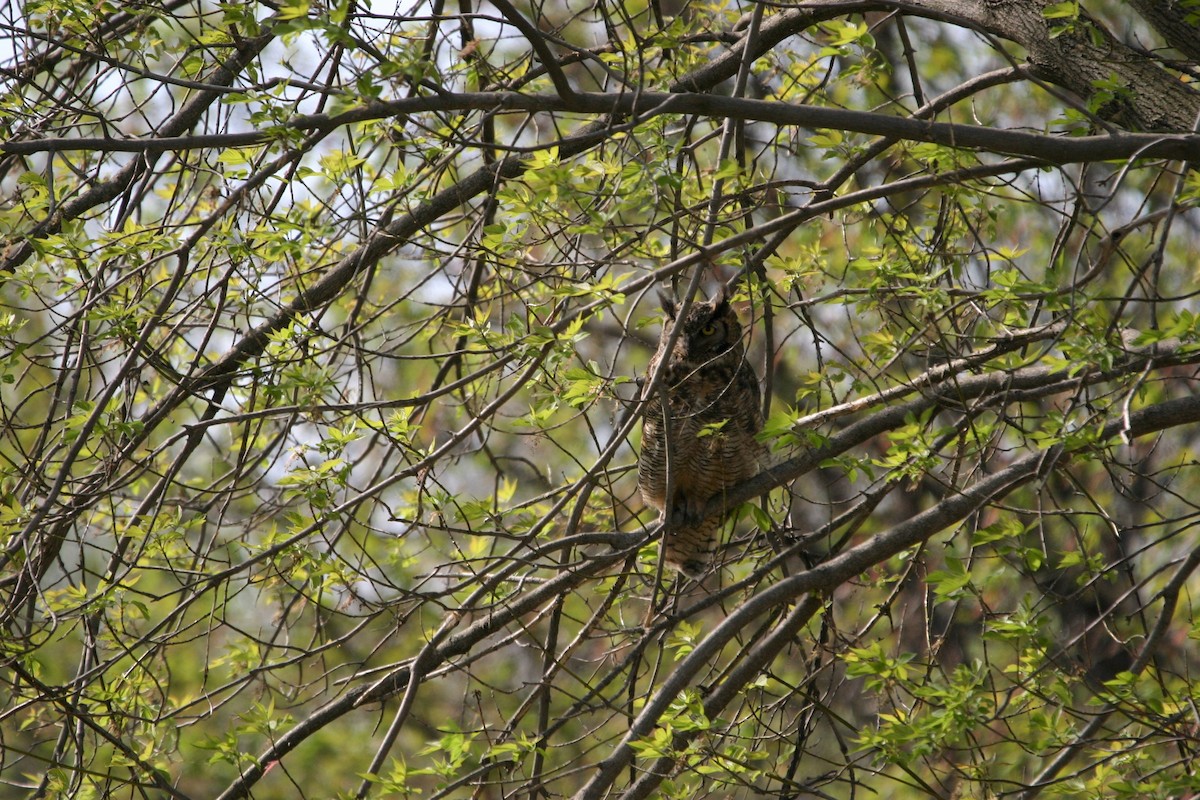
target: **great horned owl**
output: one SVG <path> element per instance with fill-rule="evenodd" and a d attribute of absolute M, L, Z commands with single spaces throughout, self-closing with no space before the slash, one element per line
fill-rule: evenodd
<path fill-rule="evenodd" d="M 645 404 L 638 481 L 643 500 L 661 512 L 666 522 L 665 561 L 692 578 L 704 571 L 715 549 L 723 519 L 719 514 L 706 517 L 702 513 L 709 501 L 739 482 L 757 474 L 764 449 L 754 438 L 762 427 L 759 381 L 746 360 L 741 340 L 742 328 L 723 288 L 714 299 L 692 305 L 683 320 L 676 320 L 678 308 L 673 298 L 660 294 L 666 315 L 658 349 L 649 364 L 643 398 Z M 666 352 L 673 321 L 680 331 L 670 352 Z M 663 363 L 660 388 L 651 383 Z M 662 403 L 664 391 L 667 402 L 665 411 Z"/>

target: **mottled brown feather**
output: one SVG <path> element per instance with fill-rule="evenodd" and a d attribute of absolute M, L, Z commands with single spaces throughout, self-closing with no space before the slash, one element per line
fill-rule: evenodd
<path fill-rule="evenodd" d="M 704 571 L 715 552 L 723 519 L 721 515 L 702 516 L 703 509 L 715 497 L 758 472 L 765 450 L 754 438 L 762 427 L 758 378 L 745 359 L 740 321 L 723 294 L 707 302 L 693 304 L 684 319 L 676 323 L 682 328 L 670 353 L 665 353 L 675 315 L 675 303 L 664 296 L 665 320 L 658 350 L 651 360 L 647 372 L 642 444 L 639 462 L 639 488 L 646 503 L 659 510 L 667 521 L 665 557 L 668 564 L 693 577 Z M 651 385 L 661 363 L 663 372 L 659 388 Z M 667 497 L 669 483 L 672 497 Z"/>

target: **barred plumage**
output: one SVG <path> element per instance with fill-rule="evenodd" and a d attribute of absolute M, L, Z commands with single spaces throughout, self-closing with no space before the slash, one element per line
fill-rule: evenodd
<path fill-rule="evenodd" d="M 672 297 L 661 296 L 666 314 L 658 351 L 650 361 L 643 398 L 645 402 L 638 482 L 644 500 L 662 513 L 667 521 L 665 556 L 667 563 L 693 578 L 703 572 L 716 548 L 723 515 L 703 516 L 708 501 L 757 473 L 765 450 L 754 438 L 762 427 L 759 384 L 754 372 L 745 359 L 741 325 L 723 289 L 713 300 L 693 304 L 684 320 L 676 322 L 677 306 Z M 665 352 L 673 322 L 681 328 L 670 354 Z M 651 386 L 660 364 L 664 364 L 659 388 Z M 667 415 L 663 415 L 663 396 L 667 399 Z"/>

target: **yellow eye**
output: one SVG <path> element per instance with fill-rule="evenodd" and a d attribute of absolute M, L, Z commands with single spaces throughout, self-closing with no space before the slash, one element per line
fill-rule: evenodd
<path fill-rule="evenodd" d="M 717 326 L 711 323 L 703 327 L 700 332 L 702 336 L 709 336 L 714 335 L 717 331 Z"/>

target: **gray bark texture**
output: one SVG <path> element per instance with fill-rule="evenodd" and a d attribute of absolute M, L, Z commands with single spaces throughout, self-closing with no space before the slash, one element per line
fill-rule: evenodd
<path fill-rule="evenodd" d="M 1042 13 L 1047 4 L 1036 0 L 979 0 L 961 3 L 944 0 L 918 0 L 909 6 L 915 13 L 958 22 L 976 30 L 1020 45 L 1039 78 L 1076 95 L 1085 103 L 1098 97 L 1100 92 L 1111 92 L 1114 96 L 1104 99 L 1096 110 L 1098 121 L 1131 130 L 1168 133 L 1193 132 L 1200 112 L 1200 93 L 1148 52 L 1120 41 L 1105 24 L 1083 11 L 1077 20 L 1047 19 Z M 1141 0 L 1129 3 L 1172 46 L 1193 59 L 1200 53 L 1200 27 L 1188 19 L 1188 9 L 1168 0 Z"/>

